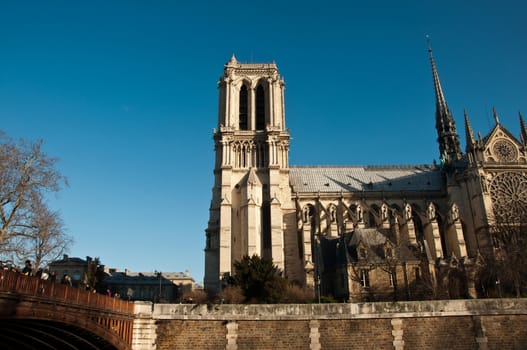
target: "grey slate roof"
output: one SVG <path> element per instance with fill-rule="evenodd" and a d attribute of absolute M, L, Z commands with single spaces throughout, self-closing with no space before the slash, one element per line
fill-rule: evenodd
<path fill-rule="evenodd" d="M 67 257 L 65 258 L 60 260 L 56 260 L 51 262 L 50 265 L 55 266 L 59 265 L 63 266 L 70 265 L 76 265 L 74 266 L 81 265 L 85 265 L 89 262 L 86 262 L 88 261 L 81 258 L 75 257 Z"/>
<path fill-rule="evenodd" d="M 388 232 L 382 232 L 375 228 L 358 228 L 353 231 L 345 233 L 343 236 L 335 237 L 320 237 L 321 250 L 324 268 L 330 270 L 334 268 L 338 265 L 345 265 L 351 262 L 357 262 L 357 247 L 361 240 L 368 252 L 368 261 L 374 263 L 379 263 L 383 261 L 381 251 L 383 251 L 384 245 L 388 239 L 385 234 Z"/>
<path fill-rule="evenodd" d="M 142 278 L 146 279 L 151 278 L 158 279 L 159 275 L 154 272 L 136 272 L 128 271 L 126 272 L 115 272 L 111 274 L 111 278 L 119 279 L 130 278 Z M 190 279 L 190 276 L 182 272 L 162 272 L 160 276 L 169 279 Z"/>
<path fill-rule="evenodd" d="M 385 234 L 381 233 L 378 228 L 358 228 L 353 231 L 348 243 L 349 245 L 356 246 L 362 241 L 366 246 L 372 246 L 383 245 L 388 239 Z"/>
<path fill-rule="evenodd" d="M 398 191 L 438 191 L 442 189 L 441 173 L 439 167 L 432 165 L 416 165 L 412 166 L 290 166 L 290 183 L 295 193 L 309 192 L 354 192 L 367 191 L 372 192 L 383 191 L 387 192 Z"/>
<path fill-rule="evenodd" d="M 157 273 L 151 272 L 134 272 L 129 271 L 125 272 L 116 272 L 112 273 L 109 277 L 105 279 L 105 282 L 109 284 L 131 283 L 138 284 L 155 284 L 160 282 L 160 279 L 164 284 L 171 283 L 168 281 L 172 281 L 180 279 L 187 280 L 192 280 L 194 279 L 182 272 L 162 272 L 160 277 Z"/>

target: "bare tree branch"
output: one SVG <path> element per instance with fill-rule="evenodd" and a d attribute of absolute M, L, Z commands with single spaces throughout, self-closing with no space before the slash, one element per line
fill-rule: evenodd
<path fill-rule="evenodd" d="M 58 213 L 51 211 L 44 202 L 46 193 L 59 191 L 62 186 L 67 184 L 66 180 L 55 167 L 57 159 L 47 156 L 42 150 L 42 141 L 34 142 L 27 142 L 23 140 L 16 142 L 0 131 L 0 255 L 16 256 L 20 259 L 33 258 L 36 267 L 63 252 L 71 243 L 71 238 L 65 234 L 63 224 Z"/>

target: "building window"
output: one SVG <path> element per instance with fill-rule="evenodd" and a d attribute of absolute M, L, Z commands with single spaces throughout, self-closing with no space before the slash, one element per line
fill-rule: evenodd
<path fill-rule="evenodd" d="M 415 267 L 415 278 L 416 280 L 420 280 L 421 276 L 420 275 L 420 269 L 419 267 Z"/>
<path fill-rule="evenodd" d="M 245 85 L 242 85 L 239 95 L 239 129 L 242 130 L 247 130 L 248 128 L 248 94 L 247 89 Z"/>
<path fill-rule="evenodd" d="M 265 128 L 265 96 L 264 89 L 262 85 L 258 85 L 257 89 L 256 90 L 256 130 L 264 130 Z"/>
<path fill-rule="evenodd" d="M 81 272 L 79 270 L 75 270 L 73 273 L 73 277 L 72 275 L 73 280 L 80 281 L 81 277 Z"/>
<path fill-rule="evenodd" d="M 388 273 L 389 277 L 389 283 L 390 287 L 394 287 L 395 285 L 395 274 L 394 272 L 390 272 Z"/>
<path fill-rule="evenodd" d="M 367 288 L 370 286 L 369 277 L 369 271 L 365 269 L 361 269 L 360 272 L 360 280 L 362 287 Z"/>

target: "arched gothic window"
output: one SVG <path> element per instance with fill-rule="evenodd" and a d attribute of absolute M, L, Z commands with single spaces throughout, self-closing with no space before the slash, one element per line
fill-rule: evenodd
<path fill-rule="evenodd" d="M 239 129 L 242 130 L 247 130 L 248 128 L 248 93 L 247 89 L 245 85 L 242 85 L 239 95 Z"/>
<path fill-rule="evenodd" d="M 263 86 L 259 84 L 256 90 L 256 130 L 264 130 L 265 128 L 265 94 Z"/>

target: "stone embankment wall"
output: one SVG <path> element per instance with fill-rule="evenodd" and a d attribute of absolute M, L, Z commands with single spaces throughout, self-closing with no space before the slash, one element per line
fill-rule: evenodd
<path fill-rule="evenodd" d="M 229 350 L 244 349 L 300 350 L 311 349 L 396 349 L 527 349 L 527 299 L 485 299 L 481 300 L 466 300 L 348 304 L 218 305 L 156 304 L 136 303 L 136 321 L 139 326 L 134 328 L 134 350 L 195 349 L 225 349 Z"/>

